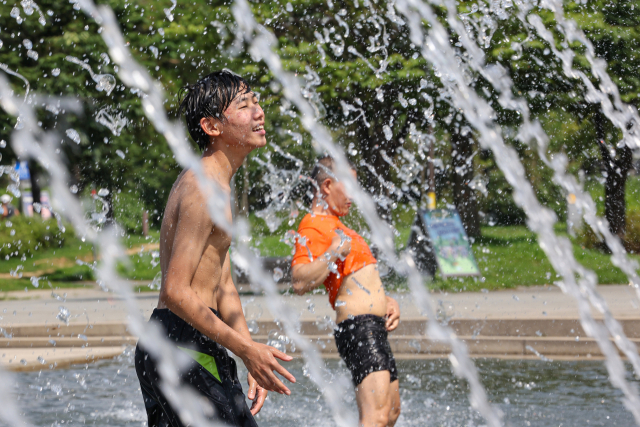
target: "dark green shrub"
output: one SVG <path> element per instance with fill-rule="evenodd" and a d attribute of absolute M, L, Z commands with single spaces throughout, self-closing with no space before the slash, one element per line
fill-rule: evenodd
<path fill-rule="evenodd" d="M 128 233 L 142 235 L 143 213 L 146 209 L 138 194 L 126 192 L 118 193 L 113 195 L 113 212 L 116 222 Z"/>
<path fill-rule="evenodd" d="M 640 211 L 634 211 L 632 212 L 628 212 L 626 218 L 626 224 L 625 245 L 626 249 L 635 253 L 640 253 Z"/>
<path fill-rule="evenodd" d="M 61 281 L 65 282 L 74 281 L 95 281 L 95 276 L 94 271 L 89 267 L 85 265 L 75 265 L 75 266 L 64 268 L 58 269 L 52 273 L 45 275 L 47 280 L 54 281 Z"/>
<path fill-rule="evenodd" d="M 52 247 L 62 247 L 67 239 L 73 235 L 73 231 L 67 226 L 65 231 L 60 230 L 56 221 L 52 219 L 44 221 L 38 217 L 33 217 L 17 216 L 4 221 L 0 222 L 0 257 L 5 258 L 8 256 L 12 256 L 32 255 L 36 251 Z"/>
<path fill-rule="evenodd" d="M 640 253 L 640 211 L 632 211 L 626 213 L 626 234 L 623 242 L 626 250 L 635 253 Z M 578 234 L 577 239 L 579 244 L 585 248 L 607 250 L 606 246 L 586 224 Z"/>

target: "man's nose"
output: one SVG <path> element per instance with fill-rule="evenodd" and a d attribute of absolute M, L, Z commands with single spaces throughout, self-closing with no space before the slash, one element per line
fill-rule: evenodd
<path fill-rule="evenodd" d="M 256 105 L 255 114 L 254 112 L 254 117 L 256 120 L 264 118 L 264 112 L 260 105 Z"/>

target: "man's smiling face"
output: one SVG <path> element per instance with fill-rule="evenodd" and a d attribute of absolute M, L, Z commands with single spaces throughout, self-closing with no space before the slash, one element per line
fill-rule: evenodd
<path fill-rule="evenodd" d="M 218 124 L 221 132 L 216 139 L 217 142 L 229 145 L 238 145 L 249 148 L 252 150 L 266 145 L 266 132 L 264 128 L 264 113 L 259 103 L 257 95 L 253 92 L 242 93 L 242 90 L 235 98 L 224 113 L 225 120 Z"/>

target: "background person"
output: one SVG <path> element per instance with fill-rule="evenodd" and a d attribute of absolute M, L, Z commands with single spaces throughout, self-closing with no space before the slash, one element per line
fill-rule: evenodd
<path fill-rule="evenodd" d="M 0 197 L 0 203 L 1 215 L 2 219 L 8 219 L 14 216 L 18 216 L 21 214 L 17 208 L 10 204 L 12 198 L 9 194 L 5 194 Z"/>
<path fill-rule="evenodd" d="M 292 262 L 292 283 L 295 293 L 302 295 L 324 284 L 327 290 L 330 302 L 336 313 L 336 321 L 338 328 L 334 334 L 339 353 L 351 372 L 356 391 L 356 397 L 361 427 L 382 427 L 394 425 L 400 413 L 399 384 L 395 362 L 387 337 L 387 332 L 395 329 L 399 322 L 399 307 L 394 299 L 386 296 L 377 269 L 377 262 L 365 240 L 354 231 L 346 227 L 338 218 L 348 214 L 351 206 L 351 201 L 342 183 L 334 175 L 334 160 L 327 156 L 319 160 L 311 175 L 317 186 L 310 213 L 303 218 L 298 229 L 300 237 L 296 243 L 295 252 Z M 352 168 L 351 172 L 355 179 L 356 173 Z"/>

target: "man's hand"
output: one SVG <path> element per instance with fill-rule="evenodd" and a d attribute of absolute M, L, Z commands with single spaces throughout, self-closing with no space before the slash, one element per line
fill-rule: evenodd
<path fill-rule="evenodd" d="M 251 414 L 254 416 L 259 412 L 264 404 L 265 400 L 267 396 L 267 390 L 260 386 L 254 378 L 248 372 L 247 379 L 249 388 L 247 395 L 248 398 L 253 401 L 252 405 L 250 409 Z"/>
<path fill-rule="evenodd" d="M 386 316 L 386 320 L 385 324 L 387 331 L 391 332 L 396 329 L 399 323 L 400 315 L 400 311 L 399 306 L 396 300 L 386 295 L 387 303 Z"/>
<path fill-rule="evenodd" d="M 241 356 L 246 367 L 251 375 L 262 388 L 282 394 L 291 395 L 290 391 L 273 372 L 275 371 L 294 384 L 296 381 L 295 377 L 279 364 L 276 358 L 287 362 L 292 360 L 293 358 L 274 348 L 257 342 L 252 342 L 249 348 Z"/>
<path fill-rule="evenodd" d="M 329 249 L 329 253 L 333 252 L 337 252 L 341 258 L 345 258 L 350 252 L 351 248 L 351 241 L 352 240 L 348 239 L 343 242 L 339 235 L 335 235 L 332 240 L 332 242 Z"/>

